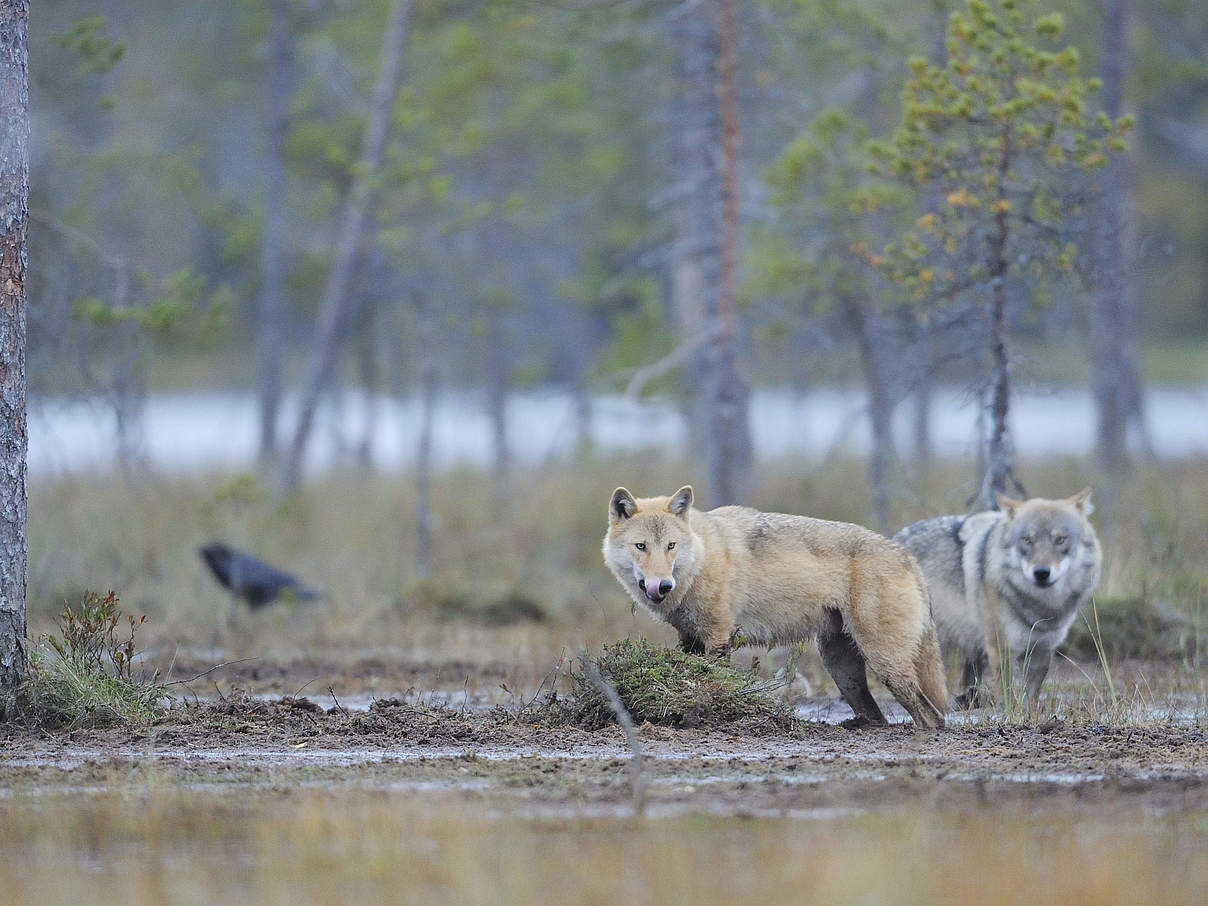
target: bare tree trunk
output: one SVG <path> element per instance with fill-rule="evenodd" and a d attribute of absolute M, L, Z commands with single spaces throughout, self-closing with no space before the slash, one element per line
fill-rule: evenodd
<path fill-rule="evenodd" d="M 1132 287 L 1132 258 L 1129 237 L 1129 205 L 1130 165 L 1126 155 L 1114 155 L 1102 172 L 1096 267 L 1097 283 L 1094 289 L 1091 321 L 1092 385 L 1097 411 L 1097 456 L 1111 486 L 1103 488 L 1104 503 L 1109 502 L 1128 462 L 1127 433 L 1130 422 L 1144 430 L 1141 385 L 1136 353 L 1136 297 Z M 1122 113 L 1124 84 L 1128 65 L 1128 0 L 1107 0 L 1103 3 L 1104 39 L 1102 75 L 1104 104 L 1108 115 L 1116 120 Z"/>
<path fill-rule="evenodd" d="M 486 319 L 487 365 L 487 409 L 492 428 L 493 458 L 493 504 L 496 515 L 502 515 L 506 507 L 508 480 L 510 469 L 510 453 L 507 436 L 508 424 L 506 408 L 509 382 L 509 359 L 504 336 L 503 313 L 492 303 Z"/>
<path fill-rule="evenodd" d="M 987 462 L 977 498 L 978 509 L 993 509 L 997 506 L 995 495 L 1006 490 L 1008 478 L 1014 479 L 1014 452 L 1007 421 L 1010 401 L 1010 373 L 1009 369 L 1006 277 L 1008 271 L 1007 250 L 1009 227 L 1006 206 L 1000 206 L 995 218 L 996 228 L 990 239 L 991 249 L 991 301 L 989 313 L 989 336 L 992 365 L 991 370 L 989 412 L 990 432 L 986 452 Z M 1009 127 L 1005 130 L 997 170 L 997 199 L 1004 199 L 1011 155 L 1012 136 Z"/>
<path fill-rule="evenodd" d="M 738 236 L 738 180 L 739 128 L 736 91 L 737 21 L 734 0 L 703 0 L 677 5 L 667 20 L 679 56 L 673 122 L 675 156 L 678 164 L 672 277 L 674 304 L 682 340 L 709 333 L 699 356 L 693 357 L 684 381 L 692 399 L 693 446 L 704 449 L 711 506 L 739 502 L 745 492 L 751 458 L 747 391 L 737 370 L 738 321 L 735 300 Z"/>
<path fill-rule="evenodd" d="M 990 347 L 992 362 L 990 385 L 989 416 L 990 429 L 986 455 L 987 461 L 977 501 L 979 509 L 996 509 L 995 493 L 1006 491 L 1008 477 L 1013 476 L 1013 450 L 1007 422 L 1010 398 L 1010 382 L 1007 337 L 1005 276 L 1000 274 L 993 279 L 990 315 Z"/>
<path fill-rule="evenodd" d="M 378 302 L 374 300 L 364 306 L 359 323 L 357 356 L 359 360 L 361 379 L 365 401 L 365 420 L 361 436 L 356 446 L 356 459 L 359 466 L 368 469 L 372 467 L 373 452 L 372 448 L 379 415 L 379 389 L 380 379 L 376 340 L 377 336 Z"/>
<path fill-rule="evenodd" d="M 433 520 L 430 502 L 431 471 L 435 408 L 438 389 L 438 374 L 432 344 L 430 314 L 424 301 L 418 298 L 416 308 L 420 338 L 420 425 L 416 464 L 416 508 L 415 513 L 416 535 L 416 572 L 419 578 L 427 578 L 431 572 L 431 557 Z"/>
<path fill-rule="evenodd" d="M 924 336 L 920 338 L 920 345 L 925 351 L 919 358 L 924 364 L 923 374 L 919 376 L 915 395 L 913 411 L 913 437 L 912 452 L 919 474 L 926 474 L 932 460 L 932 429 L 931 425 L 934 385 L 933 364 L 937 358 L 931 338 Z"/>
<path fill-rule="evenodd" d="M 283 482 L 285 490 L 295 489 L 301 477 L 302 462 L 320 398 L 333 373 L 338 351 L 356 314 L 356 301 L 349 293 L 354 267 L 371 206 L 389 129 L 392 110 L 400 88 L 402 59 L 412 0 L 395 0 L 385 32 L 377 79 L 362 154 L 355 171 L 356 175 L 344 209 L 334 262 L 324 291 L 313 355 L 303 387 L 298 422 L 285 464 Z"/>
<path fill-rule="evenodd" d="M 868 396 L 872 446 L 868 462 L 868 476 L 873 498 L 873 506 L 877 529 L 885 534 L 890 530 L 890 498 L 888 486 L 888 470 L 893 457 L 892 428 L 893 397 L 885 354 L 886 340 L 875 313 L 867 311 L 862 300 L 849 298 L 844 301 L 844 312 L 851 328 L 856 336 Z"/>
<path fill-rule="evenodd" d="M 288 108 L 291 82 L 290 71 L 292 59 L 288 0 L 271 0 L 270 9 L 268 120 L 268 145 L 265 163 L 265 192 L 260 257 L 262 291 L 255 321 L 257 350 L 259 362 L 258 391 L 260 414 L 259 457 L 263 465 L 272 464 L 277 454 L 277 424 L 281 400 L 284 302 L 283 289 L 285 271 L 284 241 L 285 146 L 288 129 Z"/>
<path fill-rule="evenodd" d="M 29 173 L 28 0 L 0 0 L 0 219 L 0 402 L 0 716 L 6 713 L 26 669 L 26 629 L 27 507 L 26 468 L 28 447 L 26 413 L 26 291 Z"/>

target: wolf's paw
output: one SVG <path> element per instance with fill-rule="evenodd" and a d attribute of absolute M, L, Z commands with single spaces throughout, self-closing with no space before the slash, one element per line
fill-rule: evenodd
<path fill-rule="evenodd" d="M 983 707 L 987 704 L 984 696 L 977 689 L 969 689 L 957 696 L 953 700 L 953 710 L 971 710 Z"/>

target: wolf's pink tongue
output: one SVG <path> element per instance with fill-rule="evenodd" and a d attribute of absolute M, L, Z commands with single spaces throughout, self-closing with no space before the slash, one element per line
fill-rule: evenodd
<path fill-rule="evenodd" d="M 646 579 L 646 591 L 647 597 L 653 601 L 659 600 L 662 596 L 659 591 L 659 587 L 661 580 L 657 579 Z"/>

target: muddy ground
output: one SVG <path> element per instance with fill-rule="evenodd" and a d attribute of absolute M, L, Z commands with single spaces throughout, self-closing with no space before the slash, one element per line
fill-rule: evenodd
<path fill-rule="evenodd" d="M 505 664 L 406 665 L 384 658 L 340 665 L 243 662 L 194 681 L 165 716 L 146 728 L 57 730 L 8 727 L 0 731 L 0 791 L 24 795 L 109 789 L 156 780 L 198 790 L 243 787 L 267 793 L 305 786 L 439 792 L 507 813 L 623 813 L 634 808 L 637 782 L 645 808 L 652 814 L 820 815 L 921 806 L 953 809 L 1019 806 L 1068 814 L 1208 814 L 1208 738 L 1202 720 L 1151 722 L 1117 726 L 1039 716 L 1028 725 L 1008 724 L 988 716 L 959 717 L 943 732 L 918 731 L 908 724 L 854 731 L 835 724 L 845 710 L 821 695 L 797 711 L 815 717 L 790 732 L 741 725 L 707 728 L 639 727 L 642 770 L 633 771 L 631 744 L 617 726 L 594 731 L 544 722 L 532 697 L 541 679 Z M 190 676 L 194 665 L 177 664 L 176 676 Z M 525 695 L 511 691 L 525 681 Z"/>

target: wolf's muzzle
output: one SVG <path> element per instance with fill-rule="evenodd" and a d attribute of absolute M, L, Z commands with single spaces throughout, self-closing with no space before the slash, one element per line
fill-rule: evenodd
<path fill-rule="evenodd" d="M 646 593 L 647 597 L 654 603 L 660 602 L 670 591 L 674 589 L 674 581 L 670 579 L 664 579 L 659 582 L 657 587 L 648 586 L 644 578 L 638 581 L 639 588 Z"/>
<path fill-rule="evenodd" d="M 1047 587 L 1053 583 L 1052 576 L 1052 572 L 1049 567 L 1037 566 L 1032 570 L 1034 582 L 1041 587 Z"/>

